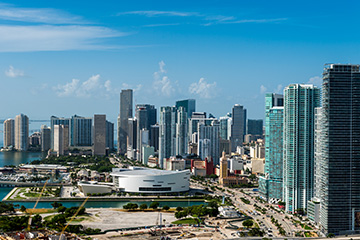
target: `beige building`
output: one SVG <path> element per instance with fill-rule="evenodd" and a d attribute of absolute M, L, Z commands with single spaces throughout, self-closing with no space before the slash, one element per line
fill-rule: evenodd
<path fill-rule="evenodd" d="M 15 123 L 14 119 L 8 119 L 3 122 L 4 141 L 4 148 L 6 148 L 12 146 L 14 147 L 15 143 Z"/>
<path fill-rule="evenodd" d="M 69 147 L 69 126 L 67 125 L 54 125 L 54 150 L 57 154 L 59 157 L 59 155 L 63 155 L 68 151 Z"/>
<path fill-rule="evenodd" d="M 19 151 L 27 151 L 28 147 L 29 125 L 29 119 L 26 115 L 22 114 L 15 116 L 15 123 L 14 127 L 15 133 L 14 137 L 15 141 L 15 149 Z"/>

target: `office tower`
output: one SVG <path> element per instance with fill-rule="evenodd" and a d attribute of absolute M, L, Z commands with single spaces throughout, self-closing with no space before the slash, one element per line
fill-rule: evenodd
<path fill-rule="evenodd" d="M 41 151 L 48 151 L 51 147 L 51 129 L 45 125 L 42 125 L 41 128 Z"/>
<path fill-rule="evenodd" d="M 343 234 L 352 233 L 360 230 L 359 218 L 360 212 L 360 156 L 359 152 L 360 146 L 360 65 L 340 64 L 329 64 L 325 66 L 323 74 L 323 93 L 322 97 L 321 138 L 320 174 L 321 178 L 320 195 L 321 204 L 320 217 L 320 230 L 325 233 Z"/>
<path fill-rule="evenodd" d="M 137 149 L 137 155 L 136 159 L 139 159 L 141 162 L 142 150 L 142 142 L 141 138 L 142 136 L 141 132 L 144 130 L 147 130 L 148 126 L 148 113 L 147 108 L 141 105 L 137 105 L 136 107 L 136 111 L 137 127 L 137 142 L 136 147 L 137 145 L 136 151 Z"/>
<path fill-rule="evenodd" d="M 188 115 L 185 108 L 181 106 L 177 108 L 177 114 L 176 133 L 176 155 L 185 155 L 187 152 L 187 145 L 188 141 L 187 132 L 187 123 Z"/>
<path fill-rule="evenodd" d="M 135 118 L 129 118 L 128 121 L 128 128 L 127 147 L 127 157 L 131 159 L 137 159 L 137 153 L 136 155 L 137 145 L 137 140 L 138 136 L 137 131 L 137 119 Z"/>
<path fill-rule="evenodd" d="M 157 120 L 157 111 L 154 105 L 146 104 L 137 104 L 136 106 L 136 110 L 137 112 L 139 108 L 140 109 L 143 111 L 145 111 L 146 117 L 146 123 L 144 128 L 148 130 L 150 130 L 151 125 L 152 125 L 156 124 Z"/>
<path fill-rule="evenodd" d="M 314 109 L 320 105 L 320 90 L 310 84 L 292 84 L 284 89 L 284 126 L 283 143 L 284 149 L 283 162 L 283 178 L 284 184 L 283 195 L 286 205 L 286 212 L 294 212 L 298 209 L 307 209 L 307 200 L 310 200 L 313 194 L 314 174 Z"/>
<path fill-rule="evenodd" d="M 32 147 L 40 146 L 41 144 L 41 133 L 39 132 L 35 132 L 29 136 L 29 146 L 34 146 Z"/>
<path fill-rule="evenodd" d="M 161 107 L 160 112 L 159 136 L 159 159 L 160 167 L 163 168 L 164 166 L 163 162 L 164 158 L 168 158 L 175 155 L 175 148 L 176 126 L 176 108 L 167 106 L 168 107 Z"/>
<path fill-rule="evenodd" d="M 206 159 L 204 158 L 210 157 L 212 158 L 215 165 L 219 164 L 220 154 L 220 138 L 219 133 L 220 125 L 218 120 L 214 119 L 213 118 L 212 123 L 208 125 L 204 123 L 199 123 L 198 128 L 198 156 L 202 159 Z"/>
<path fill-rule="evenodd" d="M 176 101 L 176 109 L 179 109 L 179 107 L 183 107 L 185 112 L 186 112 L 187 116 L 187 118 L 191 118 L 192 117 L 192 113 L 195 112 L 196 107 L 195 106 L 196 104 L 195 99 L 185 99 L 187 100 L 182 100 Z"/>
<path fill-rule="evenodd" d="M 51 149 L 54 149 L 54 125 L 67 125 L 68 127 L 70 120 L 69 118 L 65 118 L 61 117 L 61 118 L 55 116 L 51 116 L 50 120 L 51 136 Z"/>
<path fill-rule="evenodd" d="M 154 150 L 155 152 L 158 151 L 159 147 L 159 126 L 157 123 L 156 125 L 152 125 L 150 129 L 150 146 L 154 147 Z"/>
<path fill-rule="evenodd" d="M 93 149 L 93 155 L 97 155 L 102 156 L 106 155 L 106 115 L 102 114 L 95 114 L 94 117 L 94 135 L 93 144 L 94 142 Z"/>
<path fill-rule="evenodd" d="M 114 148 L 114 123 L 107 121 L 106 122 L 106 148 L 110 148 L 109 149 L 111 152 Z"/>
<path fill-rule="evenodd" d="M 4 148 L 10 147 L 10 146 L 14 147 L 15 145 L 15 123 L 14 119 L 8 119 L 4 121 L 3 125 L 4 131 L 3 129 L 4 135 Z"/>
<path fill-rule="evenodd" d="M 28 148 L 29 124 L 29 119 L 26 115 L 22 114 L 15 116 L 15 125 L 14 129 L 15 135 L 15 149 L 21 151 L 26 151 Z"/>
<path fill-rule="evenodd" d="M 261 119 L 248 119 L 247 122 L 247 129 L 246 134 L 258 135 L 262 136 L 263 134 L 263 120 Z"/>
<path fill-rule="evenodd" d="M 206 118 L 206 113 L 204 112 L 194 112 L 191 117 L 192 118 L 188 119 L 188 135 L 189 141 L 191 141 L 191 137 L 193 134 L 193 133 L 197 132 L 198 128 L 198 123 L 200 122 L 204 122 L 204 121 Z"/>
<path fill-rule="evenodd" d="M 127 151 L 127 147 L 128 125 L 128 119 L 132 117 L 133 117 L 133 90 L 131 89 L 125 89 L 127 90 L 122 90 L 120 94 L 120 113 L 118 121 L 118 153 L 121 154 L 125 154 Z"/>
<path fill-rule="evenodd" d="M 231 137 L 231 152 L 235 152 L 237 147 L 243 145 L 244 137 L 246 130 L 246 109 L 242 106 L 238 104 L 235 104 L 232 110 L 232 116 Z"/>
<path fill-rule="evenodd" d="M 221 139 L 226 140 L 230 140 L 231 132 L 231 126 L 232 120 L 231 115 L 229 112 L 226 116 L 222 117 L 220 117 L 220 135 Z"/>
<path fill-rule="evenodd" d="M 69 126 L 60 124 L 61 125 L 54 125 L 54 146 L 54 150 L 57 154 L 57 156 L 63 155 L 68 151 L 69 143 Z"/>
<path fill-rule="evenodd" d="M 69 125 L 70 146 L 92 146 L 92 118 L 83 117 L 75 115 L 71 117 Z"/>
<path fill-rule="evenodd" d="M 264 175 L 259 175 L 259 192 L 262 198 L 268 201 L 273 199 L 276 200 L 283 200 L 283 110 L 284 112 L 283 103 L 283 95 L 267 93 L 265 97 L 265 160 Z"/>
<path fill-rule="evenodd" d="M 323 116 L 321 107 L 316 107 L 314 113 L 315 111 L 314 120 L 314 194 L 313 194 L 315 198 L 319 199 L 321 194 L 320 195 L 321 185 L 321 160 L 322 154 L 321 156 L 322 146 L 322 141 L 321 137 L 322 129 L 322 123 L 323 119 L 322 118 Z"/>

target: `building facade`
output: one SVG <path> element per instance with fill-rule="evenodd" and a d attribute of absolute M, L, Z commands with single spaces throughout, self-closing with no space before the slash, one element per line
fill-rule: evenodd
<path fill-rule="evenodd" d="M 244 137 L 246 130 L 246 109 L 242 106 L 238 104 L 237 104 L 233 107 L 232 111 L 232 115 L 231 136 L 231 152 L 235 152 L 238 146 L 242 146 L 243 145 Z"/>
<path fill-rule="evenodd" d="M 102 156 L 106 155 L 106 115 L 102 114 L 95 114 L 94 117 L 94 135 L 93 144 L 94 142 L 93 149 L 93 155 L 97 155 Z"/>
<path fill-rule="evenodd" d="M 15 126 L 14 125 L 15 141 L 15 149 L 19 151 L 27 151 L 29 144 L 28 140 L 29 134 L 29 119 L 26 115 L 22 114 L 15 116 L 15 122 L 14 120 Z"/>
<path fill-rule="evenodd" d="M 131 89 L 127 89 L 125 90 L 121 90 L 120 97 L 120 113 L 118 119 L 118 138 L 117 136 L 118 152 L 120 154 L 125 154 L 127 151 L 127 147 L 128 125 L 128 119 L 133 117 L 133 90 Z"/>
<path fill-rule="evenodd" d="M 8 119 L 3 122 L 4 131 L 3 129 L 4 135 L 4 148 L 13 147 L 15 146 L 15 123 L 14 119 Z"/>
<path fill-rule="evenodd" d="M 263 120 L 261 119 L 248 119 L 247 122 L 247 127 L 246 134 L 257 135 L 263 135 Z"/>
<path fill-rule="evenodd" d="M 83 117 L 75 115 L 71 117 L 69 124 L 69 136 L 70 146 L 76 147 L 79 146 L 92 146 L 93 139 L 92 138 L 92 132 L 93 128 L 92 123 L 92 118 Z"/>
<path fill-rule="evenodd" d="M 188 115 L 185 108 L 181 106 L 177 108 L 177 113 L 176 111 L 177 116 L 176 131 L 176 147 L 175 154 L 184 156 L 187 152 L 188 139 L 187 132 Z"/>
<path fill-rule="evenodd" d="M 183 107 L 185 112 L 186 112 L 187 116 L 187 118 L 191 118 L 192 114 L 192 113 L 196 111 L 196 103 L 195 99 L 184 99 L 186 100 L 182 100 L 176 101 L 176 109 L 179 109 L 179 107 Z"/>
<path fill-rule="evenodd" d="M 283 140 L 284 144 L 283 167 L 283 176 L 284 186 L 283 193 L 287 212 L 294 212 L 298 209 L 306 209 L 308 200 L 312 199 L 314 184 L 314 118 L 315 108 L 320 106 L 320 90 L 310 84 L 292 84 L 284 89 L 284 131 Z"/>
<path fill-rule="evenodd" d="M 165 158 L 168 158 L 175 155 L 176 143 L 175 138 L 176 140 L 176 108 L 174 107 L 161 107 L 160 112 L 159 136 L 159 157 L 160 167 L 163 168 L 164 166 L 163 162 Z"/>
<path fill-rule="evenodd" d="M 41 128 L 41 151 L 45 152 L 49 150 L 51 147 L 51 129 L 45 125 L 42 125 Z"/>
<path fill-rule="evenodd" d="M 357 232 L 358 234 L 360 230 L 359 218 L 360 214 L 360 156 L 359 152 L 360 146 L 360 65 L 340 64 L 330 64 L 325 66 L 323 74 L 323 89 L 322 102 L 321 139 L 320 162 L 320 170 L 319 175 L 322 176 L 320 188 L 320 230 L 325 233 L 344 234 Z"/>
<path fill-rule="evenodd" d="M 70 120 L 69 118 L 65 118 L 61 117 L 60 118 L 55 116 L 51 116 L 50 120 L 51 136 L 51 149 L 54 149 L 54 126 L 57 125 L 65 125 L 69 126 Z"/>

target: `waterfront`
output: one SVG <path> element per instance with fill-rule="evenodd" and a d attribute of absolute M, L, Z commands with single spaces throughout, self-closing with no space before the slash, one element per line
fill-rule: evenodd
<path fill-rule="evenodd" d="M 0 167 L 2 167 L 10 165 L 18 166 L 18 165 L 26 163 L 29 163 L 34 160 L 39 160 L 43 158 L 45 153 L 39 152 L 21 152 L 11 151 L 9 152 L 0 152 Z"/>
<path fill-rule="evenodd" d="M 86 208 L 121 208 L 129 202 L 127 201 L 88 201 L 85 205 Z M 199 205 L 205 203 L 202 201 L 159 201 L 160 207 L 167 205 L 167 206 L 171 207 L 175 207 L 179 206 L 184 207 L 195 205 Z M 66 207 L 80 206 L 82 203 L 82 201 L 57 201 L 62 204 Z M 1 200 L 14 188 L 0 188 L 0 196 Z M 23 205 L 27 208 L 33 208 L 35 202 L 10 202 L 15 204 Z M 52 208 L 51 203 L 53 202 L 39 202 L 36 208 Z M 139 205 L 144 204 L 150 205 L 151 201 L 130 201 Z"/>

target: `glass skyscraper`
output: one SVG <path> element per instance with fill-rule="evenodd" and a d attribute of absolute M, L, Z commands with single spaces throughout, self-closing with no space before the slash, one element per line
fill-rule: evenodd
<path fill-rule="evenodd" d="M 325 233 L 343 234 L 360 232 L 360 123 L 360 65 L 340 64 L 330 64 L 325 66 L 323 74 L 322 121 L 321 147 L 320 166 L 321 185 L 319 190 L 320 194 L 320 230 Z"/>
<path fill-rule="evenodd" d="M 163 165 L 164 158 L 168 158 L 175 155 L 176 146 L 176 108 L 167 106 L 168 107 L 161 107 L 160 109 L 160 113 L 159 136 L 159 163 L 161 168 L 163 168 L 164 164 Z"/>
<path fill-rule="evenodd" d="M 308 200 L 313 196 L 314 176 L 314 109 L 320 105 L 320 90 L 310 84 L 292 84 L 284 89 L 284 127 L 283 144 L 284 148 L 283 157 L 283 178 L 284 183 L 283 195 L 286 205 L 286 211 L 290 212 L 294 212 L 298 209 L 306 209 Z"/>
<path fill-rule="evenodd" d="M 238 146 L 243 146 L 244 136 L 246 132 L 246 109 L 242 106 L 238 104 L 235 104 L 232 110 L 232 118 L 231 135 L 231 139 L 230 137 L 231 143 L 231 152 L 235 152 Z"/>
<path fill-rule="evenodd" d="M 264 175 L 259 176 L 259 190 L 260 194 L 263 198 L 267 200 L 274 199 L 283 199 L 282 190 L 283 192 L 283 109 L 283 95 L 272 93 L 268 93 L 265 97 L 265 107 L 266 105 L 265 113 L 265 162 Z"/>
<path fill-rule="evenodd" d="M 91 146 L 92 144 L 92 128 L 93 130 L 92 122 L 92 118 L 86 118 L 75 115 L 71 117 L 69 127 L 69 134 L 70 146 Z"/>

